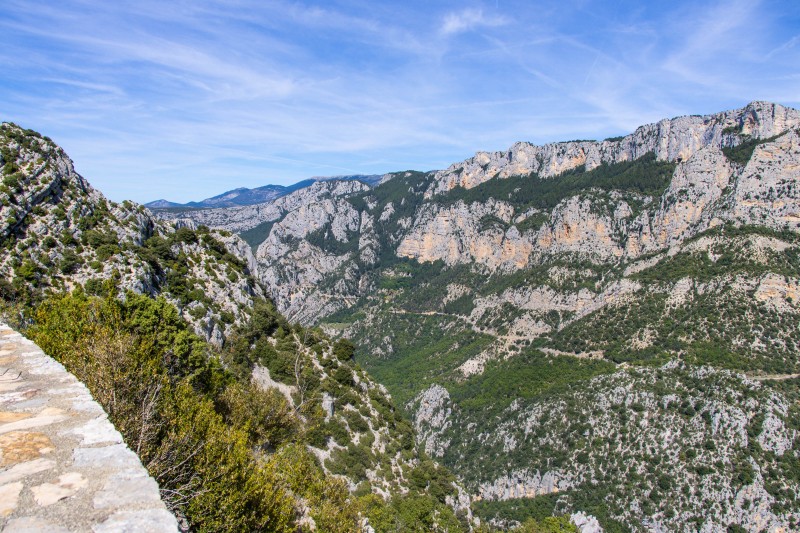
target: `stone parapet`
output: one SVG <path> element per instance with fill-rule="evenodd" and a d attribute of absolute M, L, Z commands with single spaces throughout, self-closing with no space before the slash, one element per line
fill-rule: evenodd
<path fill-rule="evenodd" d="M 30 341 L 0 322 L 0 525 L 4 532 L 46 531 L 51 532 L 173 532 L 178 530 L 176 519 L 166 508 L 160 497 L 158 485 L 143 466 L 136 454 L 128 448 L 100 405 L 93 399 L 88 389 L 62 366 Z"/>

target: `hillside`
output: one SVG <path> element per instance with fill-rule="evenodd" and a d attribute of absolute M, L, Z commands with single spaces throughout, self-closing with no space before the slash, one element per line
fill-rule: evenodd
<path fill-rule="evenodd" d="M 758 101 L 743 108 L 706 116 L 681 117 L 643 126 L 623 138 L 535 145 L 519 142 L 504 152 L 484 153 L 436 172 L 399 172 L 386 176 L 376 188 L 295 192 L 274 203 L 204 214 L 200 222 L 251 237 L 258 272 L 279 309 L 293 319 L 351 338 L 359 348 L 360 360 L 413 418 L 426 452 L 451 468 L 479 501 L 478 513 L 499 523 L 566 512 L 594 513 L 606 530 L 782 530 L 800 526 L 800 443 L 798 439 L 800 236 L 800 111 Z"/>
<path fill-rule="evenodd" d="M 111 203 L 76 173 L 68 156 L 48 138 L 6 122 L 0 126 L 0 152 L 3 178 L 0 187 L 0 288 L 3 314 L 86 385 L 161 487 L 161 496 L 183 526 L 194 530 L 349 531 L 365 528 L 456 531 L 470 528 L 470 503 L 451 474 L 416 449 L 413 426 L 395 407 L 389 394 L 353 361 L 354 347 L 346 341 L 333 341 L 319 331 L 292 324 L 277 312 L 256 272 L 255 259 L 244 241 L 225 230 L 170 225 L 154 218 L 147 209 L 129 202 Z"/>

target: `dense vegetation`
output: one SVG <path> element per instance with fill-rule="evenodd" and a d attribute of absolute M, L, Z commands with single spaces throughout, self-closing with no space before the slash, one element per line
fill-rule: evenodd
<path fill-rule="evenodd" d="M 516 400 L 539 400 L 546 395 L 554 396 L 566 392 L 575 384 L 601 374 L 612 373 L 616 366 L 605 361 L 581 360 L 566 356 L 550 357 L 535 350 L 526 349 L 509 360 L 494 361 L 487 366 L 482 373 L 472 376 L 452 385 L 449 391 L 452 399 L 466 412 L 481 413 L 481 416 L 490 416 L 498 414 Z"/>
<path fill-rule="evenodd" d="M 272 439 L 275 445 L 290 444 L 281 428 L 297 423 L 297 417 L 281 395 L 262 393 L 242 386 L 207 353 L 208 347 L 187 330 L 174 308 L 162 299 L 155 300 L 129 293 L 124 303 L 112 297 L 98 298 L 78 292 L 50 299 L 36 309 L 35 326 L 27 333 L 46 351 L 58 359 L 88 387 L 160 485 L 168 505 L 200 530 L 292 530 L 295 512 L 292 493 L 309 473 L 325 483 L 319 488 L 346 501 L 346 490 L 325 479 L 302 447 L 289 446 L 266 461 L 257 461 L 250 449 Z M 354 524 L 355 512 L 344 506 L 339 517 L 320 507 L 313 512 L 323 520 Z M 246 402 L 237 397 L 259 394 L 258 404 L 273 415 L 260 421 L 255 413 L 241 409 Z"/>
<path fill-rule="evenodd" d="M 745 136 L 743 141 L 734 147 L 726 147 L 722 149 L 723 152 L 729 160 L 742 166 L 746 165 L 749 161 L 756 147 L 763 144 L 770 142 L 781 136 L 781 134 L 767 139 L 751 138 Z"/>
<path fill-rule="evenodd" d="M 348 333 L 358 345 L 368 347 L 360 362 L 387 387 L 410 414 L 420 407 L 416 396 L 433 385 L 443 385 L 449 394 L 442 409 L 450 418 L 438 428 L 423 428 L 423 435 L 436 434 L 437 458 L 456 472 L 472 492 L 505 475 L 515 480 L 555 471 L 583 476 L 555 496 L 480 502 L 474 510 L 483 518 L 509 524 L 579 510 L 595 515 L 607 531 L 625 531 L 651 520 L 697 527 L 744 503 L 725 500 L 724 490 L 737 491 L 762 479 L 775 501 L 770 510 L 793 524 L 787 511 L 798 496 L 794 474 L 778 475 L 780 468 L 793 473 L 798 449 L 782 454 L 762 448 L 761 424 L 770 405 L 769 392 L 752 390 L 741 378 L 719 378 L 720 396 L 706 390 L 717 377 L 693 378 L 696 368 L 724 369 L 785 377 L 800 371 L 798 315 L 792 296 L 763 302 L 754 296 L 765 278 L 792 287 L 800 276 L 797 232 L 725 223 L 694 236 L 672 253 L 643 256 L 630 263 L 618 259 L 599 261 L 577 254 L 542 254 L 524 268 L 490 270 L 474 264 L 421 263 L 391 254 L 404 233 L 392 213 L 377 231 L 383 247 L 379 262 L 363 270 L 373 280 L 376 293 L 363 295 L 354 306 L 331 315 L 325 322 Z M 590 198 L 590 208 L 611 216 L 615 205 L 626 202 L 635 218 L 646 210 L 652 218 L 676 166 L 657 161 L 651 153 L 640 160 L 542 179 L 534 175 L 492 179 L 472 189 L 457 188 L 424 201 L 423 193 L 431 178 L 420 174 L 395 183 L 391 197 L 379 187 L 370 193 L 382 203 L 372 214 L 403 202 L 403 217 L 415 217 L 433 207 L 486 202 L 490 197 L 509 203 L 526 218 L 510 222 L 488 214 L 480 222 L 480 231 L 536 230 L 550 222 L 550 210 L 569 197 Z M 717 447 L 708 417 L 751 417 L 747 443 Z M 620 282 L 632 293 L 584 314 L 569 310 L 572 301 L 599 301 Z M 681 444 L 673 448 L 641 446 L 636 434 L 645 423 L 658 435 L 680 435 Z M 724 150 L 727 157 L 744 166 L 761 140 Z M 604 379 L 615 383 L 632 398 L 608 411 L 608 399 L 618 393 L 603 388 Z M 545 310 L 525 306 L 530 291 L 538 291 Z M 541 406 L 552 413 L 528 425 L 533 406 Z M 464 375 L 462 365 L 480 360 L 478 373 Z M 746 414 L 736 411 L 737 397 L 751 400 Z M 678 371 L 670 367 L 677 359 L 690 366 Z M 703 490 L 682 487 L 686 480 L 703 486 Z M 625 232 L 612 236 L 625 245 Z M 781 424 L 789 424 L 790 416 L 780 415 Z M 636 511 L 625 507 L 635 501 Z"/>
<path fill-rule="evenodd" d="M 318 403 L 309 400 L 334 385 L 304 384 L 292 403 L 275 389 L 264 390 L 250 383 L 245 367 L 259 359 L 278 375 L 289 376 L 294 370 L 285 367 L 303 357 L 299 338 L 313 349 L 325 341 L 312 332 L 290 327 L 267 303 L 260 305 L 247 325 L 239 330 L 229 348 L 218 352 L 193 334 L 169 302 L 128 292 L 123 302 L 112 296 L 99 297 L 80 292 L 48 298 L 37 309 L 28 335 L 85 383 L 160 485 L 166 503 L 197 530 L 220 531 L 295 531 L 305 515 L 324 531 L 352 531 L 363 514 L 380 531 L 460 530 L 462 526 L 443 499 L 453 493 L 452 476 L 427 460 L 407 471 L 410 492 L 385 501 L 371 494 L 368 485 L 354 498 L 343 481 L 326 474 L 306 445 L 323 445 L 329 438 L 346 444 L 348 433 L 334 423 L 325 423 Z M 333 346 L 331 366 L 347 371 L 344 377 L 334 376 L 345 383 L 353 379 L 346 362 L 352 358 L 352 346 L 340 341 Z M 330 470 L 350 475 L 352 457 L 348 447 L 340 459 L 330 462 Z M 400 428 L 404 423 L 386 398 L 376 391 L 373 398 Z M 400 440 L 413 451 L 410 428 L 406 426 L 409 438 Z M 363 441 L 354 450 L 373 455 Z M 367 424 L 362 417 L 348 417 L 351 424 Z M 270 349 L 269 338 L 278 338 L 278 350 Z M 301 380 L 314 380 L 312 372 L 301 373 Z M 370 459 L 363 460 L 361 470 L 371 466 Z M 348 393 L 339 385 L 339 398 Z M 357 401 L 351 393 L 348 401 Z"/>
<path fill-rule="evenodd" d="M 509 489 L 520 486 L 537 487 L 537 474 L 552 472 L 559 492 L 524 499 L 514 498 L 505 501 L 483 500 L 475 508 L 482 517 L 521 521 L 577 509 L 596 516 L 607 531 L 639 530 L 638 526 L 647 516 L 666 524 L 680 516 L 679 523 L 690 523 L 699 528 L 711 518 L 704 510 L 731 490 L 735 493 L 763 476 L 771 512 L 786 515 L 790 523 L 796 522 L 791 510 L 798 496 L 798 443 L 786 452 L 767 435 L 768 430 L 796 425 L 782 403 L 767 387 L 745 382 L 733 374 L 675 364 L 656 368 L 641 368 L 601 375 L 537 397 L 535 402 L 518 399 L 499 412 L 471 411 L 454 402 L 452 409 L 459 420 L 439 435 L 450 444 L 441 459 L 447 465 L 458 465 L 468 487 L 483 482 L 481 471 L 504 472 L 509 478 Z M 464 428 L 479 423 L 483 437 L 479 446 Z M 639 508 L 627 508 L 621 501 L 639 501 Z"/>
<path fill-rule="evenodd" d="M 255 251 L 262 242 L 266 240 L 275 222 L 276 221 L 266 221 L 268 222 L 263 222 L 252 228 L 241 233 L 240 232 L 240 237 L 248 243 L 254 251 Z"/>
<path fill-rule="evenodd" d="M 469 189 L 457 188 L 443 195 L 440 201 L 447 203 L 462 201 L 469 203 L 483 201 L 489 198 L 507 201 L 522 208 L 535 208 L 551 210 L 563 200 L 589 189 L 599 189 L 603 191 L 622 191 L 657 197 L 661 195 L 669 184 L 676 164 L 668 161 L 656 161 L 655 155 L 651 153 L 633 161 L 611 164 L 602 163 L 599 167 L 588 171 L 582 166 L 554 177 L 544 178 L 535 174 L 505 178 L 496 177 Z"/>
<path fill-rule="evenodd" d="M 548 338 L 538 339 L 536 343 L 572 353 L 601 350 L 607 359 L 617 362 L 650 360 L 668 354 L 682 353 L 686 360 L 724 368 L 769 373 L 788 374 L 800 371 L 800 343 L 796 314 L 771 306 L 752 297 L 755 287 L 740 281 L 740 286 L 730 281 L 759 278 L 769 273 L 791 280 L 800 277 L 800 255 L 797 248 L 754 255 L 751 250 L 753 237 L 768 237 L 791 243 L 799 243 L 798 234 L 748 226 L 737 227 L 723 226 L 696 237 L 720 239 L 707 251 L 678 253 L 632 275 L 632 279 L 645 283 L 652 295 L 608 307 L 572 323 Z M 691 287 L 679 305 L 668 303 L 673 284 L 683 279 L 691 280 Z M 715 291 L 703 290 L 706 285 L 716 286 L 718 280 L 730 280 Z M 631 339 L 642 337 L 644 329 L 648 339 L 646 345 L 631 343 Z"/>

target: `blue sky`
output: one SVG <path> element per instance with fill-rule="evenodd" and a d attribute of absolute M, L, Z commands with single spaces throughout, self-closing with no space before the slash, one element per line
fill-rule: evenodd
<path fill-rule="evenodd" d="M 800 1 L 657 2 L 576 0 L 459 2 L 354 0 L 337 2 L 89 0 L 30 1 L 4 0 L 0 16 L 0 119 L 41 131 L 63 146 L 87 179 L 112 199 L 196 201 L 238 186 L 254 187 L 270 183 L 289 184 L 311 176 L 444 168 L 481 150 L 501 150 L 520 140 L 538 143 L 624 134 L 644 123 L 685 114 L 703 114 L 739 107 L 759 98 L 800 108 Z"/>

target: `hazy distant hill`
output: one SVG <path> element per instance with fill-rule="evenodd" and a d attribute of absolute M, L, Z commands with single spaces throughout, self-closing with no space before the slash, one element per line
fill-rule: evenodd
<path fill-rule="evenodd" d="M 308 187 L 318 181 L 338 180 L 347 181 L 359 181 L 368 185 L 373 186 L 380 181 L 382 175 L 345 175 L 347 176 L 313 177 L 288 186 L 276 185 L 268 185 L 251 189 L 245 188 L 237 188 L 198 202 L 194 201 L 182 204 L 161 199 L 144 204 L 147 208 L 154 209 L 185 208 L 215 208 L 253 205 L 272 201 L 298 190 Z"/>

